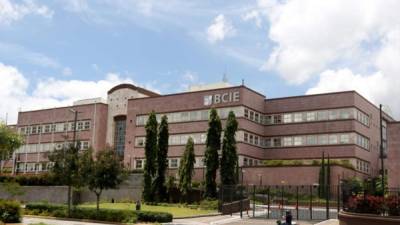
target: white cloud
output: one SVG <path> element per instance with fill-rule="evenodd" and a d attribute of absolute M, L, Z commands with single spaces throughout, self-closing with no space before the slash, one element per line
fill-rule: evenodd
<path fill-rule="evenodd" d="M 400 19 L 397 15 L 397 10 L 400 6 L 400 1 L 391 0 L 383 2 L 376 0 L 356 0 L 352 1 L 340 0 L 328 0 L 280 1 L 264 0 L 259 2 L 270 23 L 269 37 L 276 45 L 265 65 L 265 69 L 276 71 L 291 84 L 300 84 L 305 82 L 330 67 L 345 63 L 362 65 L 365 56 L 371 57 L 374 53 L 376 46 L 387 33 L 399 28 Z"/>
<path fill-rule="evenodd" d="M 329 70 L 324 71 L 319 77 L 318 83 L 307 91 L 307 94 L 322 93 L 327 92 L 349 90 L 355 90 L 376 104 L 376 105 L 381 104 L 389 106 L 396 117 L 400 118 L 400 102 L 396 96 L 400 96 L 400 81 L 399 77 L 400 71 L 400 30 L 399 30 L 388 33 L 382 40 L 382 46 L 376 54 L 372 61 L 377 69 L 377 72 L 365 75 L 359 74 L 355 74 L 351 69 Z"/>
<path fill-rule="evenodd" d="M 260 15 L 260 12 L 257 10 L 253 10 L 248 12 L 243 15 L 242 16 L 242 20 L 245 21 L 250 21 L 254 20 L 255 23 L 258 28 L 261 28 L 262 24 L 262 19 Z"/>
<path fill-rule="evenodd" d="M 32 0 L 26 0 L 24 1 L 20 4 L 7 0 L 0 0 L 0 24 L 3 24 L 8 25 L 23 18 L 28 15 L 36 15 L 41 16 L 45 18 L 52 18 L 54 12 L 46 6 L 37 4 Z"/>
<path fill-rule="evenodd" d="M 212 24 L 208 27 L 206 31 L 207 35 L 207 38 L 209 42 L 214 43 L 218 41 L 221 41 L 228 37 L 234 36 L 236 32 L 235 28 L 229 20 L 227 20 L 223 14 L 219 14 L 214 20 Z"/>
<path fill-rule="evenodd" d="M 0 118 L 4 118 L 7 112 L 8 113 L 9 123 L 16 123 L 17 119 L 17 114 L 20 109 L 24 111 L 45 108 L 71 105 L 74 101 L 87 98 L 101 97 L 106 98 L 107 91 L 117 84 L 124 83 L 131 83 L 135 84 L 131 79 L 122 77 L 118 74 L 112 73 L 107 74 L 104 79 L 95 81 L 69 80 L 59 80 L 52 78 L 40 81 L 34 86 L 31 85 L 29 80 L 15 67 L 0 63 L 0 87 L 0 114 Z M 144 86 L 149 89 L 153 86 L 149 84 Z"/>

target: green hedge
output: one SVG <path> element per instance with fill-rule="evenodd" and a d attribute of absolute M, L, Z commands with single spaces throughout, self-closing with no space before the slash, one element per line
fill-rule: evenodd
<path fill-rule="evenodd" d="M 49 174 L 42 174 L 44 175 L 27 176 L 27 175 L 7 176 L 0 176 L 0 183 L 11 182 L 15 182 L 23 186 L 45 186 L 62 185 L 57 179 Z"/>
<path fill-rule="evenodd" d="M 21 208 L 19 203 L 14 201 L 12 201 L 0 200 L 0 221 L 4 222 L 5 223 L 17 223 L 21 221 Z"/>
<path fill-rule="evenodd" d="M 166 222 L 172 222 L 172 214 L 168 213 L 156 212 L 138 211 L 128 210 L 106 209 L 100 209 L 98 214 L 95 208 L 86 208 L 78 207 L 71 211 L 71 218 L 80 219 L 86 219 L 104 221 L 112 222 L 133 223 L 137 221 L 146 222 L 157 222 L 161 223 Z M 35 215 L 50 216 L 68 218 L 67 207 L 64 205 L 57 205 L 42 203 L 31 203 L 26 205 L 25 214 Z"/>

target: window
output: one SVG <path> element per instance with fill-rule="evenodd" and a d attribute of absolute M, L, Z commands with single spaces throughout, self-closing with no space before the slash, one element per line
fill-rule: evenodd
<path fill-rule="evenodd" d="M 50 133 L 50 125 L 45 125 L 44 132 L 45 133 Z"/>
<path fill-rule="evenodd" d="M 292 137 L 284 137 L 283 140 L 283 146 L 292 146 L 293 145 L 293 141 Z"/>
<path fill-rule="evenodd" d="M 83 122 L 78 122 L 77 125 L 78 123 L 77 130 L 82 130 L 83 128 Z"/>
<path fill-rule="evenodd" d="M 302 122 L 303 118 L 302 120 L 302 113 L 295 113 L 294 116 L 294 122 Z"/>
<path fill-rule="evenodd" d="M 271 144 L 271 138 L 268 138 L 264 139 L 264 146 L 268 148 L 271 147 L 272 147 Z"/>
<path fill-rule="evenodd" d="M 314 112 L 307 112 L 307 121 L 315 121 L 316 119 L 316 113 Z"/>
<path fill-rule="evenodd" d="M 255 113 L 255 121 L 258 122 L 259 122 L 259 114 L 257 113 Z"/>
<path fill-rule="evenodd" d="M 273 119 L 271 115 L 268 115 L 264 117 L 265 121 L 265 124 L 272 124 L 273 120 Z"/>
<path fill-rule="evenodd" d="M 253 144 L 253 135 L 251 133 L 249 136 L 249 143 L 252 144 Z"/>
<path fill-rule="evenodd" d="M 319 135 L 318 139 L 318 143 L 321 145 L 325 145 L 328 144 L 328 135 Z"/>
<path fill-rule="evenodd" d="M 90 128 L 90 121 L 85 121 L 84 124 L 84 128 L 85 130 L 89 130 Z"/>
<path fill-rule="evenodd" d="M 249 118 L 249 113 L 248 109 L 244 109 L 244 116 L 245 118 Z"/>
<path fill-rule="evenodd" d="M 243 159 L 243 164 L 244 166 L 248 166 L 248 159 L 246 158 Z"/>
<path fill-rule="evenodd" d="M 170 159 L 170 168 L 177 168 L 178 166 L 178 159 Z"/>
<path fill-rule="evenodd" d="M 298 136 L 294 137 L 294 144 L 295 146 L 299 146 L 303 145 L 303 137 L 301 136 Z"/>
<path fill-rule="evenodd" d="M 292 121 L 292 114 L 284 114 L 284 120 L 283 118 L 284 123 L 291 123 Z"/>
<path fill-rule="evenodd" d="M 259 138 L 260 137 L 256 136 L 254 138 L 254 144 L 257 145 L 259 144 Z"/>
<path fill-rule="evenodd" d="M 252 111 L 250 111 L 250 120 L 254 120 L 254 112 Z"/>
<path fill-rule="evenodd" d="M 307 137 L 307 145 L 317 145 L 318 143 L 317 136 L 315 135 L 310 135 L 308 136 Z"/>
<path fill-rule="evenodd" d="M 249 166 L 253 166 L 253 159 L 249 159 Z"/>
<path fill-rule="evenodd" d="M 338 142 L 338 138 L 336 134 L 332 135 L 329 135 L 329 144 L 337 144 Z"/>
<path fill-rule="evenodd" d="M 281 145 L 281 138 L 277 137 L 279 138 L 274 138 L 273 141 L 274 147 L 280 147 Z"/>
<path fill-rule="evenodd" d="M 340 112 L 340 118 L 343 119 L 349 119 L 350 117 L 350 113 L 349 109 L 341 109 Z"/>
<path fill-rule="evenodd" d="M 135 168 L 137 169 L 141 169 L 143 166 L 142 160 L 136 160 L 136 164 Z"/>
<path fill-rule="evenodd" d="M 329 116 L 328 118 L 328 111 L 319 111 L 317 112 L 318 120 L 328 120 Z"/>
<path fill-rule="evenodd" d="M 274 124 L 280 124 L 282 122 L 281 117 L 281 115 L 274 115 Z"/>
<path fill-rule="evenodd" d="M 56 124 L 51 124 L 51 132 L 55 132 L 56 130 Z"/>
<path fill-rule="evenodd" d="M 84 141 L 83 143 L 82 141 L 81 150 L 87 150 L 89 147 L 89 142 L 88 141 Z"/>
<path fill-rule="evenodd" d="M 336 110 L 332 110 L 330 111 L 329 112 L 329 120 L 334 120 L 338 119 L 338 111 Z"/>
<path fill-rule="evenodd" d="M 37 127 L 36 126 L 32 126 L 32 134 L 36 134 L 37 132 Z"/>
<path fill-rule="evenodd" d="M 346 144 L 350 143 L 350 135 L 348 134 L 341 134 L 340 137 L 340 143 L 342 144 Z"/>

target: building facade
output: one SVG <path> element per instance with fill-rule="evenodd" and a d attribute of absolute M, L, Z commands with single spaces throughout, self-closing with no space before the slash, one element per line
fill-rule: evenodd
<path fill-rule="evenodd" d="M 110 89 L 106 103 L 90 100 L 80 102 L 70 107 L 24 112 L 20 112 L 17 125 L 18 131 L 25 135 L 25 145 L 16 151 L 12 165 L 16 173 L 39 173 L 48 169 L 51 165 L 47 160 L 48 153 L 53 150 L 61 149 L 69 142 L 74 128 L 73 115 L 68 109 L 78 110 L 77 130 L 82 150 L 91 147 L 96 151 L 112 146 L 123 159 L 126 166 L 131 169 L 142 169 L 144 165 L 145 125 L 150 112 L 155 111 L 159 121 L 162 115 L 168 116 L 170 136 L 168 158 L 170 175 L 176 175 L 187 139 L 192 136 L 195 144 L 196 168 L 195 179 L 202 180 L 204 175 L 203 163 L 209 112 L 211 108 L 216 108 L 224 126 L 229 112 L 234 111 L 239 124 L 236 136 L 239 165 L 247 169 L 246 183 L 257 183 L 262 179 L 265 184 L 287 183 L 291 184 L 316 183 L 318 179 L 318 167 L 315 162 L 321 159 L 323 153 L 331 159 L 335 164 L 331 183 L 337 183 L 338 179 L 355 176 L 362 178 L 375 177 L 380 173 L 380 111 L 376 106 L 354 91 L 269 99 L 245 86 L 225 86 L 221 88 L 205 89 L 167 95 L 162 95 L 128 84 L 122 84 Z M 383 114 L 383 140 L 385 152 L 390 158 L 385 161 L 389 175 L 398 170 L 398 161 L 394 160 L 398 155 L 400 143 L 397 139 L 400 129 L 396 122 L 387 114 Z M 278 165 L 274 167 L 264 166 L 265 161 L 277 160 L 284 165 L 288 165 L 283 162 L 292 162 L 291 166 Z"/>

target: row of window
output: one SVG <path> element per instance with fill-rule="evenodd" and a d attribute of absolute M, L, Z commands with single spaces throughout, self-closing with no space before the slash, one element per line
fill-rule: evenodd
<path fill-rule="evenodd" d="M 39 125 L 26 126 L 18 128 L 19 133 L 22 134 L 28 135 L 35 134 L 42 134 L 59 132 L 74 131 L 75 126 L 74 122 L 61 122 L 63 123 L 58 123 Z M 88 120 L 84 121 L 77 121 L 76 126 L 77 124 L 77 131 L 79 131 L 90 130 L 91 124 L 92 123 Z"/>
<path fill-rule="evenodd" d="M 206 133 L 192 133 L 190 134 L 182 134 L 170 135 L 169 138 L 169 145 L 186 145 L 189 138 L 190 137 L 192 137 L 194 144 L 205 144 L 206 142 L 206 137 L 207 139 Z M 136 137 L 135 140 L 135 146 L 138 147 L 144 147 L 145 145 L 145 137 Z M 223 135 L 224 134 L 220 135 L 223 136 Z"/>
<path fill-rule="evenodd" d="M 260 123 L 266 125 L 278 124 L 295 123 L 305 122 L 320 121 L 337 120 L 348 119 L 356 119 L 365 125 L 369 127 L 369 116 L 359 110 L 355 108 L 351 108 L 333 109 L 328 110 L 306 111 L 302 112 L 288 113 L 269 115 L 264 115 L 252 110 L 246 108 L 244 111 L 244 117 L 255 122 Z"/>
<path fill-rule="evenodd" d="M 237 131 L 236 136 L 237 141 L 241 141 L 264 148 L 274 148 L 281 147 L 302 146 L 325 145 L 350 144 L 355 144 L 360 146 L 365 149 L 370 150 L 370 144 L 369 139 L 355 132 L 345 133 L 320 134 L 306 135 L 285 136 L 275 137 L 264 137 L 251 133 L 244 131 Z M 169 136 L 169 145 L 185 145 L 189 137 L 193 138 L 195 144 L 206 144 L 206 133 L 193 133 L 191 134 L 178 134 Z M 135 137 L 135 147 L 145 147 L 145 137 Z"/>
<path fill-rule="evenodd" d="M 357 164 L 356 168 L 357 170 L 365 173 L 369 173 L 369 162 L 368 162 L 361 160 L 357 159 Z"/>
<path fill-rule="evenodd" d="M 243 160 L 243 166 L 255 166 L 262 165 L 262 161 L 260 160 L 255 159 L 251 158 L 244 157 Z"/>
<path fill-rule="evenodd" d="M 26 144 L 22 146 L 18 149 L 17 148 L 16 153 L 28 153 L 47 152 L 51 152 L 54 150 L 60 150 L 69 146 L 73 142 L 57 142 L 55 143 L 51 143 L 31 144 Z M 85 150 L 89 148 L 90 144 L 89 146 L 90 142 L 88 141 L 81 141 L 80 144 L 80 148 L 81 150 Z"/>
<path fill-rule="evenodd" d="M 180 158 L 168 158 L 168 167 L 171 168 L 179 168 L 180 164 Z M 143 169 L 144 167 L 145 159 L 136 159 L 135 162 L 134 168 L 137 169 Z M 204 167 L 204 161 L 203 163 L 204 158 L 202 157 L 195 157 L 196 161 L 194 167 L 196 168 L 200 168 Z"/>
<path fill-rule="evenodd" d="M 192 111 L 178 112 L 162 114 L 156 114 L 157 120 L 159 122 L 161 121 L 161 117 L 165 114 L 168 118 L 168 122 L 171 123 L 184 122 L 197 121 L 208 120 L 210 111 L 211 110 L 207 109 L 205 110 L 198 110 Z M 220 108 L 216 109 L 218 114 L 221 119 L 225 119 L 227 118 L 230 111 L 233 111 L 237 117 L 239 117 L 243 116 L 244 107 L 228 107 L 226 108 Z M 148 117 L 148 115 L 141 115 L 136 117 L 136 125 L 138 126 L 142 126 L 146 124 Z"/>
<path fill-rule="evenodd" d="M 289 147 L 294 146 L 302 146 L 325 145 L 350 144 L 357 144 L 365 149 L 369 149 L 370 147 L 369 139 L 357 133 L 338 133 L 328 134 L 306 135 L 287 136 L 273 137 L 263 137 L 247 132 L 243 132 L 243 141 L 250 144 L 265 148 Z M 238 136 L 242 136 L 240 132 Z"/>
<path fill-rule="evenodd" d="M 42 163 L 17 163 L 16 171 L 19 172 L 37 172 L 48 171 L 53 165 L 53 163 L 51 162 L 44 162 Z"/>

